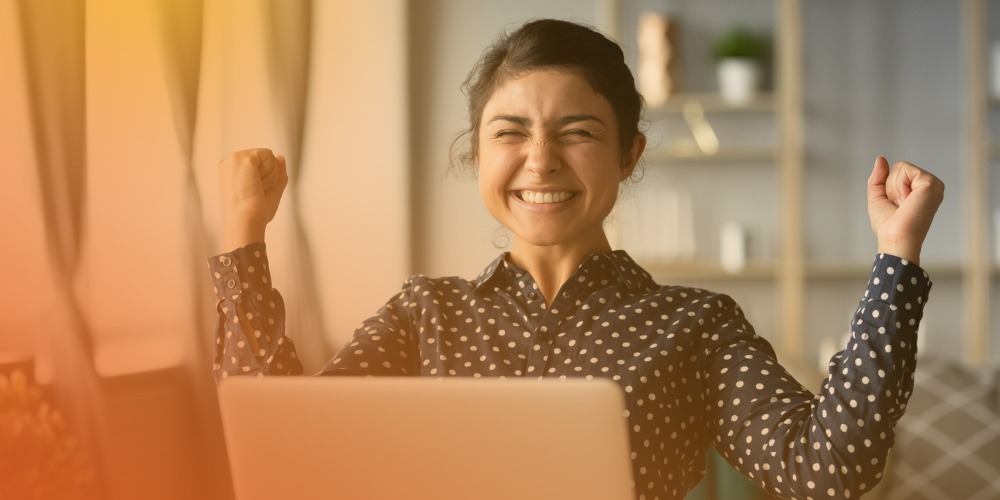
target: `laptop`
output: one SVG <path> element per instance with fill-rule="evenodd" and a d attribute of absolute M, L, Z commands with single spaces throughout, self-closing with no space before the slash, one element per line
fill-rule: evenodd
<path fill-rule="evenodd" d="M 634 500 L 633 484 L 624 397 L 620 387 L 610 380 L 569 380 L 394 377 L 232 377 L 219 386 L 219 402 L 235 492 L 237 500 L 310 499 L 505 499 Z"/>

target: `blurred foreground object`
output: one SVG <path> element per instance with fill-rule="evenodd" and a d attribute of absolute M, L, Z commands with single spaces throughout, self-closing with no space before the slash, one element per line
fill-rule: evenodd
<path fill-rule="evenodd" d="M 24 500 L 77 499 L 96 499 L 95 486 L 95 468 L 82 450 L 63 416 L 44 399 L 42 388 L 35 384 L 30 375 L 33 371 L 30 359 L 0 359 L 0 498 Z"/>

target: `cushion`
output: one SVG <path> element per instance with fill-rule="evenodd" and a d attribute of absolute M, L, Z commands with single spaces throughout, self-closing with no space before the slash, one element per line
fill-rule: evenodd
<path fill-rule="evenodd" d="M 914 390 L 905 413 L 896 426 L 897 438 L 884 482 L 882 498 L 891 500 L 1000 499 L 1000 390 L 1000 370 L 972 370 L 953 360 L 922 357 L 918 363 Z"/>

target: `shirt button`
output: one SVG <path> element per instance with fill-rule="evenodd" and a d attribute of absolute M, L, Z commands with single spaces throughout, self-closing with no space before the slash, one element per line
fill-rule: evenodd
<path fill-rule="evenodd" d="M 223 257 L 222 260 L 222 264 L 227 267 L 231 265 L 231 259 L 228 257 Z"/>
<path fill-rule="evenodd" d="M 533 301 L 536 299 L 537 295 L 535 292 L 530 292 L 528 295 L 529 300 Z"/>
<path fill-rule="evenodd" d="M 235 288 L 236 284 L 236 283 L 235 279 L 229 279 L 227 283 L 228 288 L 231 288 L 229 289 Z"/>

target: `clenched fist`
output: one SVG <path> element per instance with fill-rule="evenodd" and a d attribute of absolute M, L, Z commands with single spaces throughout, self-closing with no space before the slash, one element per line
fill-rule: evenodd
<path fill-rule="evenodd" d="M 868 210 L 872 228 L 878 240 L 878 252 L 889 253 L 918 264 L 923 242 L 927 234 L 934 216 L 943 199 L 944 184 L 932 174 L 908 162 L 897 162 L 889 169 L 888 161 L 879 155 L 868 182 Z"/>
<path fill-rule="evenodd" d="M 286 163 L 283 156 L 275 156 L 270 149 L 257 148 L 234 152 L 219 162 L 218 169 L 225 221 L 225 240 L 226 252 L 254 242 L 263 241 L 266 226 L 273 218 L 277 210 L 281 196 L 288 182 Z"/>

